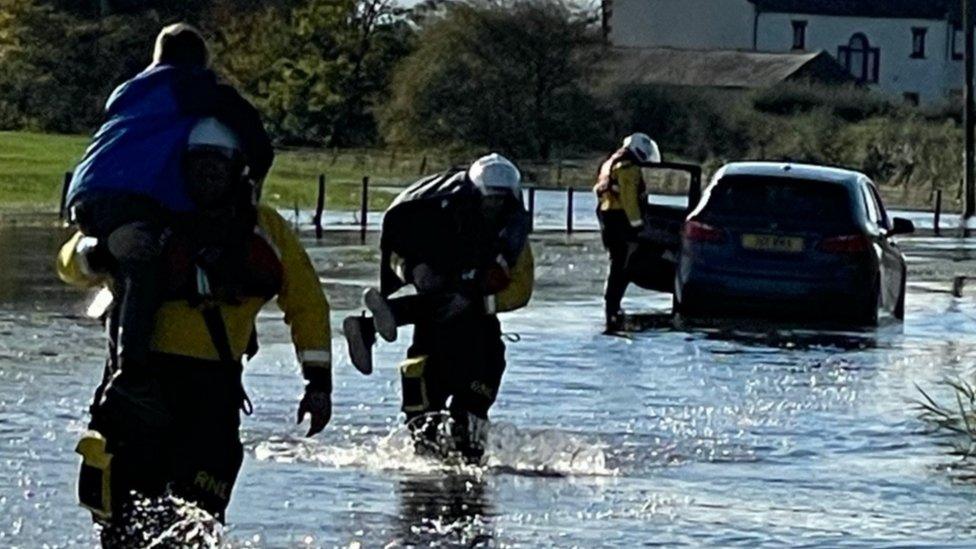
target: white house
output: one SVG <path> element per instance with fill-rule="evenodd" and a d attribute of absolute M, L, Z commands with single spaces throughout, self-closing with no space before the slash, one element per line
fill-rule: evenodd
<path fill-rule="evenodd" d="M 758 52 L 828 52 L 859 81 L 890 95 L 913 103 L 938 104 L 960 94 L 963 82 L 962 51 L 963 34 L 960 27 L 959 0 L 607 0 L 609 39 L 613 45 L 628 47 L 666 47 L 697 50 L 746 50 Z"/>

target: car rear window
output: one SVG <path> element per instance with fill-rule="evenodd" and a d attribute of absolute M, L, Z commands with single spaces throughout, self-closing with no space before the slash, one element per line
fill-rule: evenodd
<path fill-rule="evenodd" d="M 772 178 L 735 176 L 721 179 L 712 190 L 704 212 L 710 215 L 737 217 L 755 217 L 823 222 L 849 222 L 853 218 L 848 190 L 840 184 L 782 178 Z"/>

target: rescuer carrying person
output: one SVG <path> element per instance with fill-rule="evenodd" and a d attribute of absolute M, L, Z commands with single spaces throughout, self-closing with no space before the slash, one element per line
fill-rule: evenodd
<path fill-rule="evenodd" d="M 79 483 L 79 500 L 103 526 L 103 546 L 143 546 L 146 540 L 139 531 L 146 521 L 143 498 L 174 496 L 193 503 L 222 521 L 244 456 L 239 434 L 240 410 L 250 414 L 251 406 L 242 385 L 242 361 L 256 353 L 255 319 L 264 304 L 275 296 L 282 311 L 307 384 L 298 408 L 299 422 L 311 415 L 308 437 L 321 431 L 331 419 L 331 347 L 329 305 L 308 256 L 286 222 L 272 208 L 257 204 L 258 183 L 248 177 L 248 159 L 236 134 L 215 118 L 204 118 L 190 130 L 181 166 L 189 199 L 195 204 L 191 212 L 173 218 L 161 250 L 160 301 L 150 336 L 147 360 L 140 368 L 120 367 L 118 354 L 120 310 L 116 305 L 105 316 L 110 345 L 103 381 L 94 394 L 89 429 L 77 447 L 83 459 Z M 71 284 L 88 288 L 105 285 L 118 292 L 114 258 L 103 242 L 78 232 L 61 249 L 57 263 L 59 277 Z M 154 522 L 166 526 L 165 510 L 155 512 Z M 141 241 L 134 237 L 129 244 L 137 250 Z"/>
<path fill-rule="evenodd" d="M 470 462 L 482 460 L 488 413 L 496 398 L 505 366 L 505 350 L 497 314 L 525 307 L 531 297 L 534 281 L 534 260 L 528 239 L 529 219 L 522 202 L 521 175 L 513 163 L 496 153 L 478 159 L 466 170 L 448 172 L 423 179 L 402 192 L 385 213 L 381 241 L 381 286 L 365 292 L 364 301 L 372 316 L 348 316 L 343 326 L 352 361 L 364 374 L 372 371 L 371 347 L 378 333 L 389 342 L 396 339 L 398 326 L 414 324 L 414 334 L 407 360 L 400 365 L 403 390 L 403 410 L 419 451 L 446 452 L 438 437 L 446 428 L 441 419 L 445 411 L 452 420 L 446 424 L 454 450 Z M 391 298 L 392 293 L 412 284 L 416 294 Z"/>

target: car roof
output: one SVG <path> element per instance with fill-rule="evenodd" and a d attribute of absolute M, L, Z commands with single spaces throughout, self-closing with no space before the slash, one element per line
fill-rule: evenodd
<path fill-rule="evenodd" d="M 851 184 L 855 184 L 863 180 L 870 180 L 863 173 L 847 169 L 809 164 L 780 162 L 736 162 L 724 165 L 716 174 L 716 180 L 728 176 L 749 176 L 778 177 L 810 181 Z"/>

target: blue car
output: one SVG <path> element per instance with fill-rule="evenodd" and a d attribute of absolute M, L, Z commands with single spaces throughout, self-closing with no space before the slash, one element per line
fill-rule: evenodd
<path fill-rule="evenodd" d="M 856 325 L 877 325 L 881 309 L 901 320 L 905 310 L 906 261 L 893 236 L 915 232 L 911 220 L 889 217 L 875 185 L 865 174 L 848 170 L 810 165 L 762 162 L 729 163 L 717 172 L 683 225 L 675 282 L 674 309 L 681 317 L 726 316 L 743 315 L 773 319 L 820 320 Z"/>

